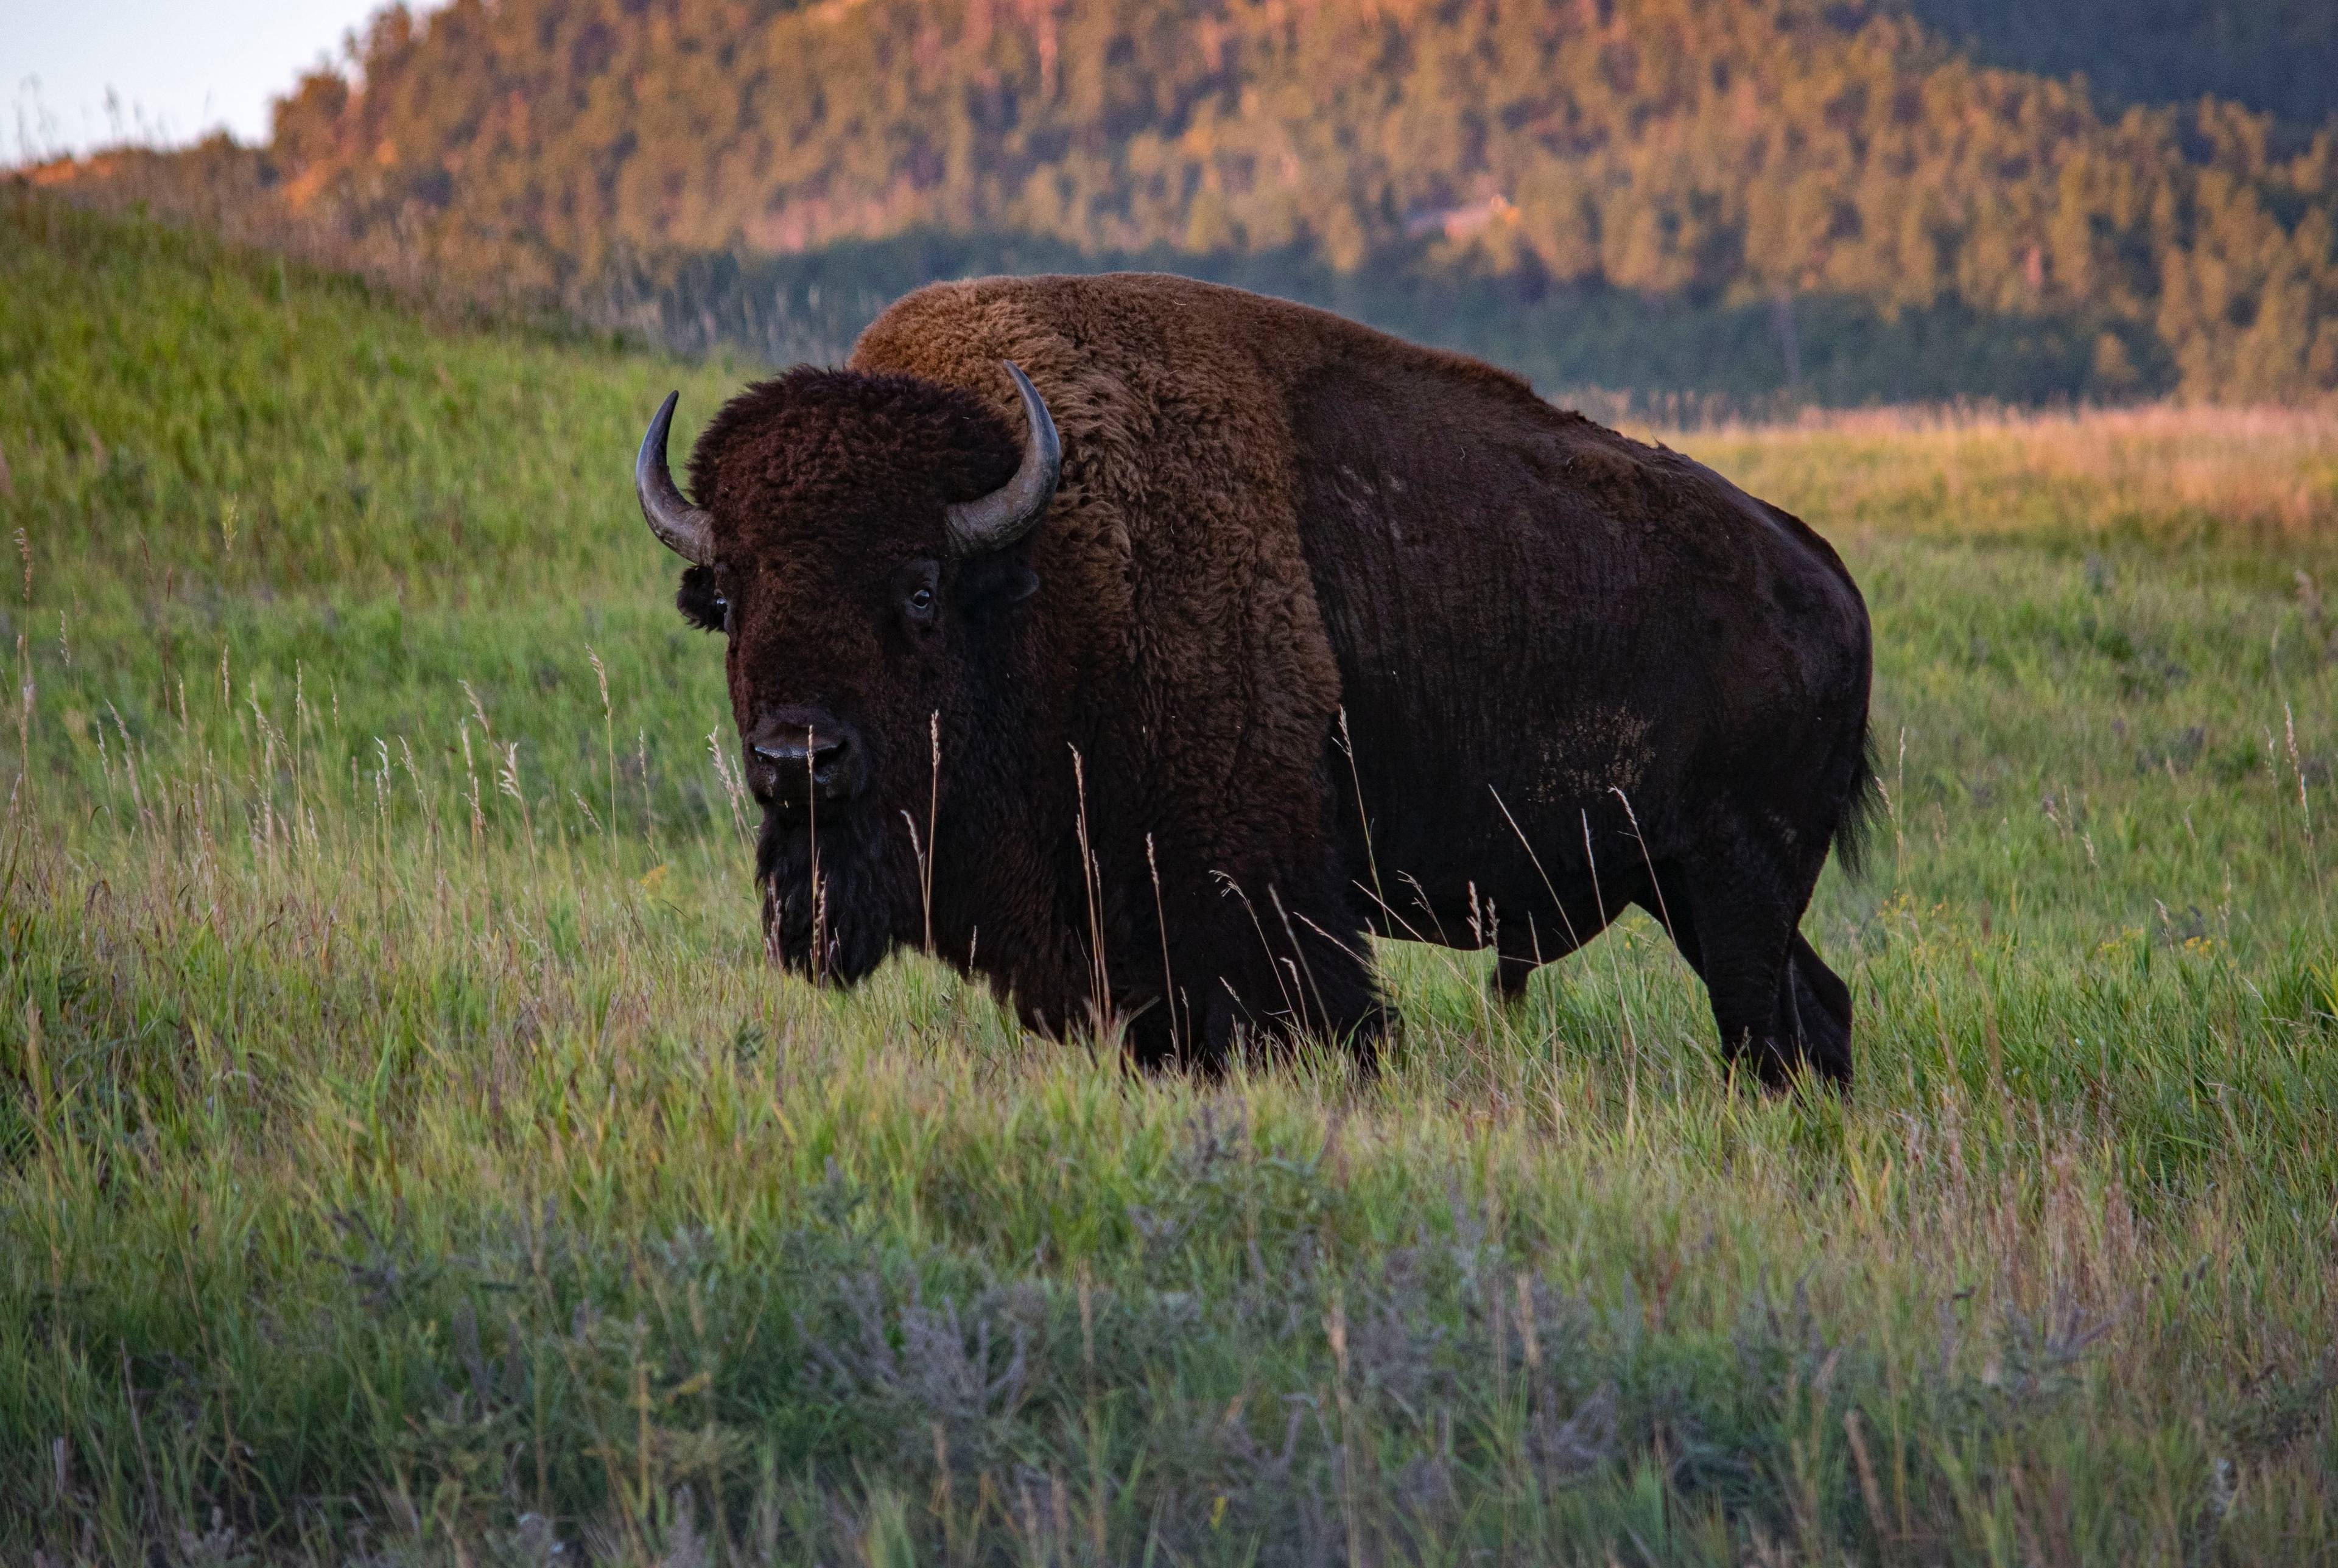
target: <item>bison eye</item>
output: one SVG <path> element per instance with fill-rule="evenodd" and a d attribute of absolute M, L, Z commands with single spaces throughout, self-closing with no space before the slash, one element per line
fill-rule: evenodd
<path fill-rule="evenodd" d="M 939 565 L 935 561 L 920 560 L 908 563 L 896 576 L 895 585 L 901 614 L 909 628 L 920 631 L 933 624 L 938 609 Z"/>
<path fill-rule="evenodd" d="M 726 596 L 717 585 L 714 573 L 707 567 L 693 565 L 683 573 L 676 600 L 677 606 L 686 620 L 701 629 L 711 632 L 725 630 L 729 607 Z"/>

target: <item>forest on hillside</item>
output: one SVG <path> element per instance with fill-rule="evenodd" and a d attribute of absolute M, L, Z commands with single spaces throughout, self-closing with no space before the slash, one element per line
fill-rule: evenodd
<path fill-rule="evenodd" d="M 2305 130 L 2338 115 L 2338 20 L 2327 0 L 1902 0 L 1905 11 L 1985 63 L 2055 75 L 2085 75 L 2099 103 L 2119 107 L 2133 103 L 2182 103 L 2210 96 L 2235 101 Z"/>
<path fill-rule="evenodd" d="M 213 149 L 212 176 L 354 260 L 555 296 L 676 342 L 722 337 L 771 353 L 795 340 L 844 341 L 880 296 L 957 267 L 1162 265 L 1334 304 L 1394 328 L 1487 352 L 1545 381 L 1757 392 L 1789 386 L 1832 401 L 1947 394 L 2304 399 L 2338 394 L 2338 136 L 2223 99 L 2106 109 L 2085 83 L 1975 64 L 1950 40 L 2010 25 L 1990 0 L 1920 0 L 1944 32 L 1881 0 L 460 0 L 427 15 L 382 13 L 340 71 L 312 74 L 280 105 L 271 144 L 250 156 Z M 2121 92 L 2166 85 L 2138 63 Z"/>

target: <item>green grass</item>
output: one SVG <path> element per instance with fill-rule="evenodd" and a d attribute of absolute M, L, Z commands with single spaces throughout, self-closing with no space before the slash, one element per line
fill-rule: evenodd
<path fill-rule="evenodd" d="M 2338 1537 L 2338 950 L 2329 901 L 2338 677 L 2319 578 L 2338 551 L 2338 428 L 2301 418 L 2167 413 L 2031 423 L 1877 421 L 1684 439 L 1842 543 L 1874 607 L 1887 818 L 1865 882 L 1827 877 L 1806 927 L 1858 994 L 1861 1077 L 1848 1101 L 1758 1098 L 1725 1089 L 1701 994 L 1654 927 L 1636 920 L 1492 1010 L 1481 956 L 1384 948 L 1400 1023 L 1380 1082 L 1313 1060 L 1208 1083 L 1132 1077 L 1109 1053 L 1024 1037 L 984 990 L 911 958 L 841 997 L 776 975 L 760 961 L 747 847 L 707 740 L 728 744 L 716 648 L 671 612 L 672 568 L 635 520 L 624 475 L 640 422 L 668 384 L 702 419 L 743 368 L 674 366 L 515 328 L 420 320 L 353 286 L 16 195 L 0 198 L 0 510 L 25 542 L 4 628 L 25 701 L 0 747 L 0 1561 L 86 1561 L 699 1562 L 2305 1562 Z"/>

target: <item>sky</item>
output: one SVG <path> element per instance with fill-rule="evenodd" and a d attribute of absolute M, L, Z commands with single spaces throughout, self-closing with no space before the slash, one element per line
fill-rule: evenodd
<path fill-rule="evenodd" d="M 243 142 L 257 142 L 267 134 L 269 102 L 324 57 L 339 57 L 343 38 L 387 0 L 0 0 L 0 162 L 5 166 L 132 139 L 181 143 L 223 126 Z"/>

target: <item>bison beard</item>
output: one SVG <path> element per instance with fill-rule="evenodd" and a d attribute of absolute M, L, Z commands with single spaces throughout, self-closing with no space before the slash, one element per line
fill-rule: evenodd
<path fill-rule="evenodd" d="M 808 822 L 801 808 L 767 807 L 758 843 L 757 871 L 761 888 L 766 941 L 773 956 L 791 971 L 816 979 L 854 985 L 875 970 L 889 951 L 894 928 L 883 848 L 863 812 L 842 808 Z"/>

